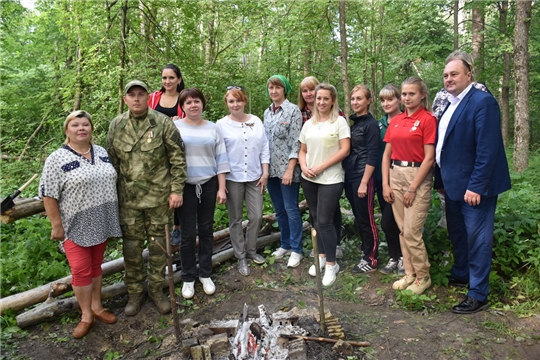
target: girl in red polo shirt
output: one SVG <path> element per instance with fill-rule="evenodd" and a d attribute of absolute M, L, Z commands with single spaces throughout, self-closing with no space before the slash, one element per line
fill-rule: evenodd
<path fill-rule="evenodd" d="M 402 84 L 401 100 L 407 111 L 394 117 L 386 133 L 384 140 L 386 144 L 382 162 L 383 194 L 386 201 L 392 204 L 394 215 L 400 231 L 400 243 L 403 255 L 403 262 L 405 270 L 405 276 L 393 284 L 393 288 L 397 290 L 407 289 L 417 294 L 421 294 L 432 285 L 429 272 L 430 266 L 422 235 L 422 231 L 431 202 L 432 168 L 435 156 L 436 126 L 436 119 L 428 110 L 427 88 L 424 82 L 419 78 L 414 76 L 406 79 Z"/>

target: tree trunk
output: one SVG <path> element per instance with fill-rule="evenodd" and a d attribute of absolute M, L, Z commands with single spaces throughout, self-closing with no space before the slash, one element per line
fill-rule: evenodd
<path fill-rule="evenodd" d="M 483 82 L 483 78 L 484 58 L 483 54 L 484 38 L 484 0 L 474 0 L 474 7 L 472 13 L 472 56 L 475 63 L 475 76 L 479 81 Z"/>
<path fill-rule="evenodd" d="M 340 0 L 339 7 L 340 38 L 341 46 L 341 72 L 343 84 L 344 100 L 344 112 L 347 119 L 350 113 L 350 87 L 348 79 L 348 72 L 347 68 L 348 62 L 348 53 L 346 35 L 346 16 L 345 12 L 346 2 L 345 0 Z"/>
<path fill-rule="evenodd" d="M 529 49 L 528 49 L 532 2 L 527 0 L 518 0 L 516 3 L 516 21 L 514 35 L 514 58 L 515 80 L 515 107 L 514 130 L 514 145 L 513 158 L 515 171 L 522 172 L 528 167 L 528 161 L 530 133 L 529 94 Z"/>
<path fill-rule="evenodd" d="M 453 13 L 453 46 L 454 50 L 458 50 L 459 48 L 459 0 L 454 0 Z"/>
<path fill-rule="evenodd" d="M 77 48 L 76 59 L 76 88 L 75 99 L 73 107 L 73 111 L 79 110 L 81 108 L 82 90 L 82 51 L 81 49 L 82 45 L 82 41 L 80 31 L 80 26 L 78 23 L 77 28 L 79 33 L 78 36 Z"/>
<path fill-rule="evenodd" d="M 511 53 L 506 50 L 503 53 L 503 74 L 501 84 L 501 91 L 499 100 L 501 107 L 501 129 L 505 148 L 508 146 L 509 134 L 509 127 L 510 107 L 509 103 L 510 93 L 511 71 Z M 500 4 L 499 12 L 500 11 L 500 32 L 507 40 L 508 36 L 508 0 L 503 0 Z"/>
<path fill-rule="evenodd" d="M 124 74 L 126 59 L 126 34 L 127 20 L 128 0 L 124 0 L 122 4 L 121 29 L 120 27 L 121 35 L 120 63 L 119 65 L 120 67 L 118 77 L 119 75 L 118 90 L 119 97 L 118 108 L 118 114 L 121 114 L 123 111 L 123 105 L 124 103 L 122 98 L 123 94 L 124 82 Z"/>

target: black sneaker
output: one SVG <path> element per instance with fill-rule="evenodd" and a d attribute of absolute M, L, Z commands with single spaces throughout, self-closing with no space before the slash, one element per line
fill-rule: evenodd
<path fill-rule="evenodd" d="M 351 272 L 357 274 L 362 274 L 372 272 L 376 270 L 376 268 L 373 268 L 368 262 L 363 259 L 362 259 L 359 264 L 352 268 Z"/>
<path fill-rule="evenodd" d="M 176 246 L 180 245 L 181 241 L 181 230 L 175 228 L 171 233 L 171 244 L 172 246 Z"/>
<path fill-rule="evenodd" d="M 379 270 L 381 273 L 386 274 L 391 274 L 398 269 L 398 265 L 399 261 L 392 258 L 390 258 L 387 264 L 387 265 L 380 269 Z"/>
<path fill-rule="evenodd" d="M 400 257 L 398 261 L 397 269 L 398 271 L 398 275 L 402 276 L 405 275 L 405 271 L 403 263 L 403 257 Z"/>

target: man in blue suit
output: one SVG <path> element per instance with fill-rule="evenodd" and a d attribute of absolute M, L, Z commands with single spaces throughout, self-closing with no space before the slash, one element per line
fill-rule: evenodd
<path fill-rule="evenodd" d="M 443 75 L 445 88 L 450 94 L 450 102 L 440 118 L 436 151 L 436 161 L 439 167 L 446 198 L 446 211 L 448 232 L 453 245 L 455 262 L 451 270 L 450 284 L 465 286 L 469 283 L 469 290 L 465 300 L 453 307 L 453 313 L 468 314 L 488 309 L 487 299 L 489 288 L 489 275 L 491 267 L 493 238 L 494 218 L 498 194 L 510 189 L 510 176 L 500 128 L 500 110 L 497 102 L 492 95 L 481 91 L 472 86 L 472 65 L 464 59 L 471 59 L 466 53 L 455 51 L 446 60 L 446 65 Z"/>

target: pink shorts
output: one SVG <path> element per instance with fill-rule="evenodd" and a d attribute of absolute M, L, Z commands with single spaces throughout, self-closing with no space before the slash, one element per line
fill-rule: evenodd
<path fill-rule="evenodd" d="M 102 275 L 101 265 L 103 261 L 104 255 L 108 240 L 98 245 L 87 247 L 80 246 L 68 239 L 63 244 L 68 261 L 71 269 L 73 286 L 86 286 L 92 284 L 92 279 Z"/>

